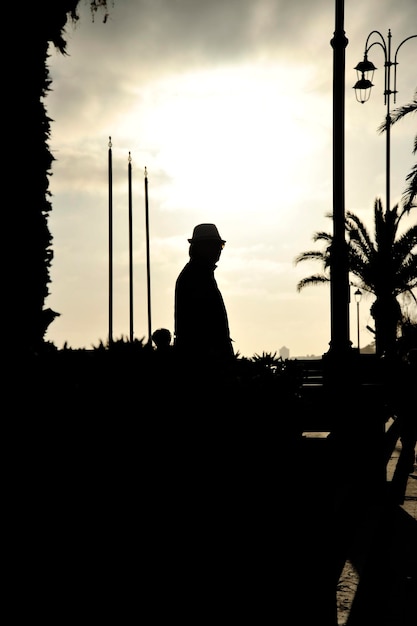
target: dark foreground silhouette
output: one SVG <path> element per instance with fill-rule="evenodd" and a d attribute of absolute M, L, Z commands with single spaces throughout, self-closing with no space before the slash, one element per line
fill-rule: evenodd
<path fill-rule="evenodd" d="M 269 387 L 270 378 L 249 380 L 243 374 L 214 389 L 202 383 L 191 389 L 177 384 L 174 352 L 167 372 L 158 358 L 141 369 L 122 354 L 67 354 L 65 370 L 55 354 L 54 367 L 35 367 L 27 394 L 16 397 L 16 408 L 25 408 L 26 419 L 19 438 L 21 484 L 16 494 L 24 512 L 19 515 L 20 533 L 19 549 L 24 555 L 26 576 L 35 582 L 37 606 L 46 606 L 51 618 L 64 614 L 68 619 L 104 619 L 119 623 L 147 614 L 154 623 L 176 620 L 186 624 L 236 622 L 260 624 L 283 620 L 294 626 L 309 624 L 336 626 L 336 592 L 338 578 L 347 557 L 359 568 L 361 578 L 348 625 L 411 626 L 411 603 L 416 583 L 416 525 L 387 494 L 381 471 L 386 463 L 383 406 L 379 403 L 380 387 L 372 398 L 355 396 L 358 403 L 347 424 L 333 395 L 323 390 L 318 411 L 334 419 L 331 435 L 323 440 L 303 437 L 305 409 L 313 410 L 315 404 L 293 392 L 284 394 L 290 385 Z M 44 395 L 46 378 L 50 394 Z"/>

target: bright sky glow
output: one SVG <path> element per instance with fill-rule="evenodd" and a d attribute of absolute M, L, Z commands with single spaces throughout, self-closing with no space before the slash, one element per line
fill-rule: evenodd
<path fill-rule="evenodd" d="M 47 337 L 61 348 L 66 340 L 71 347 L 89 347 L 108 337 L 108 139 L 112 138 L 114 229 L 114 337 L 129 336 L 128 153 L 132 157 L 134 248 L 134 336 L 147 339 L 146 247 L 144 201 L 144 167 L 149 174 L 152 327 L 173 329 L 174 280 L 188 259 L 188 238 L 197 222 L 215 222 L 227 243 L 215 273 L 226 302 L 235 349 L 245 356 L 289 348 L 291 356 L 326 353 L 330 339 L 330 293 L 327 287 L 310 287 L 297 294 L 297 280 L 319 270 L 314 264 L 293 265 L 298 253 L 316 248 L 311 237 L 316 230 L 332 231 L 332 223 L 324 216 L 332 210 L 332 89 L 334 6 L 331 1 L 283 3 L 278 0 L 262 0 L 255 5 L 245 0 L 194 1 L 192 12 L 188 2 L 177 2 L 175 12 L 168 0 L 156 3 L 116 0 L 107 24 L 92 21 L 86 4 L 77 28 L 68 27 L 68 57 L 61 57 L 51 48 L 50 67 L 53 91 L 44 100 L 52 122 L 51 148 L 56 159 L 50 184 L 53 210 L 48 223 L 54 239 L 54 256 L 48 305 L 62 314 L 51 326 Z M 349 43 L 346 53 L 346 208 L 358 213 L 371 229 L 374 198 L 385 195 L 385 137 L 375 131 L 385 116 L 382 72 L 375 73 L 372 99 L 364 105 L 357 104 L 352 87 L 357 78 L 353 68 L 362 58 L 367 33 L 376 28 L 393 31 L 393 46 L 417 30 L 417 4 L 411 0 L 369 2 L 364 9 L 363 0 L 346 0 L 345 28 Z M 398 202 L 413 162 L 412 147 L 416 118 L 398 123 L 392 130 L 392 203 Z M 416 87 L 417 39 L 403 45 L 400 58 L 397 106 L 410 101 Z M 369 306 L 373 302 L 364 298 L 361 303 L 361 345 L 371 343 Z M 351 340 L 356 342 L 356 303 L 351 304 Z M 375 50 L 374 65 L 383 67 L 382 54 Z"/>

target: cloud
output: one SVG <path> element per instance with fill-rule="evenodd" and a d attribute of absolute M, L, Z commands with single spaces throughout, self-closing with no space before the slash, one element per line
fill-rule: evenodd
<path fill-rule="evenodd" d="M 331 231 L 331 222 L 324 217 L 332 208 L 332 103 L 333 50 L 330 44 L 335 25 L 334 3 L 328 1 L 228 0 L 116 0 L 105 25 L 97 15 L 93 24 L 87 2 L 80 3 L 81 17 L 75 28 L 68 24 L 68 58 L 51 51 L 52 90 L 45 100 L 52 123 L 51 149 L 56 159 L 51 180 L 53 209 L 49 222 L 54 239 L 53 281 L 49 306 L 62 314 L 50 328 L 49 334 L 61 346 L 65 338 L 75 345 L 88 345 L 106 336 L 107 288 L 107 188 L 108 140 L 112 138 L 117 331 L 126 333 L 128 257 L 127 242 L 127 163 L 131 151 L 133 171 L 134 248 L 137 333 L 146 328 L 146 279 L 144 193 L 144 166 L 148 167 L 154 324 L 173 329 L 173 286 L 177 274 L 188 258 L 188 237 L 197 222 L 215 221 L 227 242 L 217 277 L 225 287 L 234 337 L 246 354 L 288 345 L 293 353 L 322 353 L 328 345 L 329 290 L 317 288 L 296 294 L 298 278 L 309 274 L 309 267 L 293 267 L 295 254 L 313 248 L 312 235 L 317 230 Z M 372 219 L 373 199 L 385 189 L 385 139 L 375 132 L 384 116 L 382 49 L 374 48 L 377 71 L 371 100 L 365 105 L 357 104 L 352 87 L 356 79 L 354 67 L 362 57 L 367 34 L 375 27 L 385 35 L 391 26 L 394 49 L 417 23 L 417 3 L 413 0 L 363 2 L 354 0 L 345 3 L 346 64 L 346 206 Z M 392 132 L 392 197 L 401 193 L 412 162 L 412 125 L 408 119 Z M 415 41 L 403 45 L 398 70 L 398 102 L 410 100 L 415 88 Z"/>

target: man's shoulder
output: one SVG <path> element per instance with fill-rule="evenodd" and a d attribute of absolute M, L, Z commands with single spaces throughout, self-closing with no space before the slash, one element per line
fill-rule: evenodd
<path fill-rule="evenodd" d="M 201 264 L 194 262 L 191 259 L 183 268 L 178 276 L 178 280 L 184 278 L 190 278 L 194 276 L 200 276 L 205 273 L 204 268 Z"/>
<path fill-rule="evenodd" d="M 188 262 L 182 269 L 178 275 L 177 279 L 177 283 L 179 281 L 190 273 L 191 270 L 192 272 L 192 267 L 190 266 L 190 262 Z"/>

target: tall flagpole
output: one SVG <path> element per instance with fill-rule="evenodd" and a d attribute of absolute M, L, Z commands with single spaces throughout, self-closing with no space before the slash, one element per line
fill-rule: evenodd
<path fill-rule="evenodd" d="M 108 338 L 109 348 L 113 342 L 113 220 L 112 179 L 112 146 L 111 137 L 109 137 L 108 150 L 108 236 L 109 272 L 109 284 L 108 321 L 109 325 L 108 334 Z"/>
<path fill-rule="evenodd" d="M 132 237 L 132 173 L 131 154 L 129 151 L 128 162 L 128 210 L 129 232 L 129 295 L 130 327 L 130 342 L 133 342 L 134 335 L 133 324 L 133 260 Z"/>
<path fill-rule="evenodd" d="M 151 318 L 151 298 L 150 265 L 150 257 L 149 234 L 149 216 L 148 193 L 148 176 L 147 169 L 145 166 L 145 173 L 144 171 L 145 179 L 144 178 L 145 186 L 145 205 L 146 227 L 146 242 L 147 264 L 147 290 L 148 312 L 148 345 L 151 345 L 152 341 Z"/>

